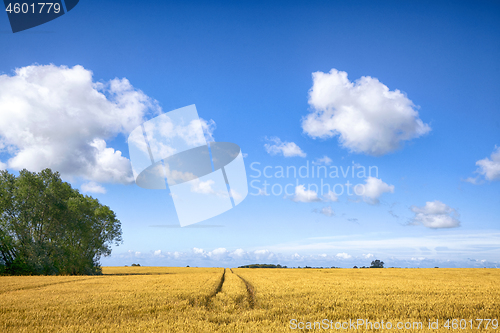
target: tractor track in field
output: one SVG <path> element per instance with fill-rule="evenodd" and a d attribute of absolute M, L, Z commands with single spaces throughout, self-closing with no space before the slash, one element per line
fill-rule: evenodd
<path fill-rule="evenodd" d="M 255 294 L 255 290 L 252 284 L 239 275 L 233 272 L 232 269 L 230 269 L 232 273 L 242 280 L 245 285 L 247 292 L 248 301 L 250 309 L 254 309 L 257 305 L 256 295 Z"/>
<path fill-rule="evenodd" d="M 1 291 L 0 290 L 0 294 L 3 294 L 11 292 L 26 290 L 41 288 L 47 287 L 50 286 L 63 284 L 68 283 L 83 281 L 89 280 L 94 278 L 87 278 L 85 279 L 81 279 L 66 281 L 50 283 L 43 284 L 34 286 L 30 286 L 19 288 L 9 290 Z"/>
<path fill-rule="evenodd" d="M 217 287 L 214 292 L 210 297 L 211 298 L 215 297 L 219 292 L 221 292 L 225 279 L 226 270 L 224 267 L 224 271 Z"/>
<path fill-rule="evenodd" d="M 221 292 L 225 279 L 226 270 L 224 267 L 224 270 L 219 282 L 217 286 L 211 294 L 202 297 L 191 299 L 190 303 L 192 307 L 193 306 L 200 305 L 206 307 L 207 309 L 211 307 L 212 300 L 214 299 L 219 292 Z"/>

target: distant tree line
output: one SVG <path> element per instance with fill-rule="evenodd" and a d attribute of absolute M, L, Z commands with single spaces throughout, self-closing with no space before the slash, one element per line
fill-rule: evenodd
<path fill-rule="evenodd" d="M 46 169 L 38 173 L 21 170 L 18 177 L 5 171 L 0 171 L 0 273 L 7 274 L 101 274 L 101 268 L 99 263 L 100 257 L 110 255 L 112 243 L 118 245 L 122 240 L 121 223 L 110 208 L 99 203 L 97 199 L 81 194 L 67 183 L 61 180 L 59 173 Z"/>
<path fill-rule="evenodd" d="M 272 264 L 253 264 L 249 265 L 240 266 L 237 268 L 287 268 L 287 266 L 281 266 L 280 264 L 276 265 Z"/>
<path fill-rule="evenodd" d="M 276 265 L 272 264 L 253 264 L 249 265 L 240 266 L 237 268 L 287 268 L 287 266 L 281 266 L 280 264 Z M 359 268 L 383 268 L 384 266 L 384 262 L 377 259 L 377 260 L 372 261 L 370 266 L 368 267 L 363 266 Z M 305 265 L 307 266 L 301 267 L 304 268 L 309 269 L 313 268 L 318 269 L 322 269 L 325 267 L 312 267 Z M 332 266 L 331 269 L 340 268 L 338 267 Z M 359 267 L 355 266 L 353 268 L 357 269 Z M 301 268 L 300 266 L 297 268 Z"/>
<path fill-rule="evenodd" d="M 281 266 L 280 264 L 276 265 L 272 264 L 253 264 L 249 265 L 240 266 L 237 268 L 287 268 L 287 266 Z M 372 261 L 370 266 L 368 267 L 363 266 L 359 268 L 384 268 L 384 262 L 377 259 L 373 261 Z M 313 268 L 318 269 L 322 269 L 325 267 L 312 267 L 305 265 L 307 266 L 302 267 L 303 268 L 309 269 Z M 338 267 L 332 266 L 331 269 L 339 268 L 341 267 Z M 352 267 L 356 269 L 359 267 L 356 266 Z M 299 270 L 301 267 L 299 266 L 298 266 Z"/>
<path fill-rule="evenodd" d="M 358 268 L 362 268 L 384 268 L 384 262 L 377 259 L 377 260 L 372 261 L 370 266 L 368 267 L 366 267 L 364 266 Z M 359 267 L 356 266 L 352 267 L 356 269 Z"/>

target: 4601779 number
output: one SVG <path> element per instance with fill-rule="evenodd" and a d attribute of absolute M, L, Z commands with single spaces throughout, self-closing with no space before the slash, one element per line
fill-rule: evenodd
<path fill-rule="evenodd" d="M 498 319 L 476 319 L 475 322 L 472 319 L 468 321 L 464 319 L 458 320 L 460 319 L 451 319 L 453 320 L 448 319 L 443 326 L 444 328 L 456 330 L 457 329 L 472 329 L 476 327 L 479 329 L 486 329 L 490 328 L 495 330 L 498 329 Z"/>
<path fill-rule="evenodd" d="M 52 12 L 58 14 L 61 10 L 61 5 L 58 3 L 36 3 L 38 4 L 32 3 L 31 4 L 25 3 L 9 3 L 5 10 L 10 14 L 13 13 L 17 14 L 20 13 L 28 14 L 27 13 L 39 14 L 46 13 L 48 14 Z"/>

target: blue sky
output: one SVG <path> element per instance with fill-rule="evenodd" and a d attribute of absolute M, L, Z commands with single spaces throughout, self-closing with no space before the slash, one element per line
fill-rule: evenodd
<path fill-rule="evenodd" d="M 252 263 L 279 263 L 291 266 L 337 266 L 368 265 L 375 257 L 397 267 L 494 267 L 500 265 L 500 150 L 500 93 L 500 5 L 499 1 L 443 2 L 402 1 L 248 2 L 82 1 L 71 12 L 41 26 L 13 35 L 6 15 L 0 15 L 0 118 L 0 165 L 12 172 L 24 167 L 36 171 L 44 166 L 59 169 L 74 186 L 107 193 L 88 192 L 115 211 L 122 224 L 124 243 L 114 249 L 111 257 L 102 260 L 103 265 L 123 265 L 135 262 L 150 265 L 233 266 Z M 369 196 L 341 195 L 326 200 L 323 193 L 304 192 L 309 184 L 318 184 L 319 179 L 298 179 L 299 187 L 295 178 L 268 178 L 269 184 L 294 184 L 292 195 L 251 195 L 257 191 L 250 186 L 247 198 L 238 207 L 191 227 L 180 228 L 174 204 L 167 191 L 143 189 L 130 183 L 127 136 L 136 125 L 157 115 L 195 103 L 200 117 L 217 125 L 213 135 L 216 141 L 237 143 L 243 151 L 248 181 L 258 180 L 256 169 L 324 164 L 328 167 L 376 166 L 379 172 L 369 185 L 367 178 L 324 179 L 331 184 L 360 183 L 369 187 Z M 92 156 L 97 140 L 114 150 L 100 159 Z M 34 103 L 32 94 L 44 96 L 44 87 L 56 97 Z M 34 135 L 34 142 L 19 134 L 23 129 Z M 100 90 L 107 103 L 92 100 Z M 71 129 L 87 129 L 86 134 L 72 134 Z M 68 151 L 61 142 L 66 142 L 77 150 Z M 88 163 L 84 169 L 74 159 Z"/>

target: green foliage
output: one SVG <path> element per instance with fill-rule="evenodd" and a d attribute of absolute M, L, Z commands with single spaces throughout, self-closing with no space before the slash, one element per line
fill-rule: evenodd
<path fill-rule="evenodd" d="M 384 262 L 377 259 L 377 260 L 372 261 L 371 264 L 370 268 L 383 268 L 384 266 Z"/>
<path fill-rule="evenodd" d="M 102 205 L 94 198 L 81 194 L 67 183 L 61 180 L 59 173 L 46 169 L 38 173 L 21 170 L 17 178 L 6 171 L 0 171 L 0 271 L 11 274 L 99 274 L 101 270 L 99 264 L 100 256 L 109 256 L 113 242 L 118 245 L 121 241 L 121 224 L 109 207 Z"/>
<path fill-rule="evenodd" d="M 287 266 L 281 266 L 280 264 L 276 265 L 272 264 L 253 264 L 249 265 L 240 266 L 237 268 L 287 268 Z"/>

